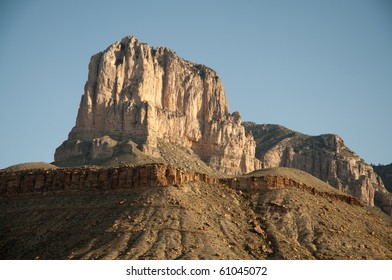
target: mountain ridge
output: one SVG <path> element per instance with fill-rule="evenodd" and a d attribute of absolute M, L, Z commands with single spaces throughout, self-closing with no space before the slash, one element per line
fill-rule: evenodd
<path fill-rule="evenodd" d="M 381 178 L 373 170 L 372 166 L 366 164 L 364 160 L 346 146 L 341 138 L 335 134 L 324 134 L 317 136 L 312 136 L 291 130 L 280 125 L 261 124 L 261 125 L 251 122 L 243 122 L 244 126 L 246 130 L 251 132 L 255 139 L 256 145 L 256 155 L 261 162 L 264 168 L 275 167 L 292 167 L 305 171 L 326 182 L 336 188 L 352 195 L 364 203 L 372 206 L 376 205 L 391 216 L 392 214 L 392 195 L 385 187 Z"/>

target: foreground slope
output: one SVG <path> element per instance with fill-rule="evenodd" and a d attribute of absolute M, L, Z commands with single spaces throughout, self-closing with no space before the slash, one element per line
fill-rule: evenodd
<path fill-rule="evenodd" d="M 52 196 L 24 198 L 0 202 L 0 223 L 1 231 L 0 250 L 2 259 L 174 259 L 261 259 L 266 257 L 266 252 L 261 251 L 266 242 L 265 237 L 253 231 L 249 220 L 252 216 L 252 211 L 235 191 L 221 186 L 194 182 L 181 185 L 162 188 L 153 188 L 137 193 L 81 194 L 70 196 Z"/>
<path fill-rule="evenodd" d="M 0 259 L 215 259 L 392 259 L 392 218 L 372 208 L 361 206 L 357 201 L 314 177 L 299 170 L 283 168 L 262 170 L 240 177 L 222 179 L 220 184 L 216 180 L 181 172 L 182 183 L 157 186 L 150 178 L 142 178 L 146 172 L 134 173 L 131 166 L 130 173 L 135 175 L 131 180 L 133 184 L 131 188 L 116 186 L 111 178 L 110 190 L 100 187 L 71 190 L 73 184 L 78 184 L 76 176 L 68 191 L 38 191 L 34 188 L 27 192 L 8 197 L 0 197 Z M 274 182 L 277 178 L 282 180 L 282 185 L 246 191 L 256 182 Z M 241 191 L 230 188 L 229 180 L 248 182 Z M 72 173 L 82 174 L 80 167 Z M 163 174 L 174 180 L 167 170 Z M 134 169 L 146 170 L 151 165 Z M 91 184 L 84 180 L 85 187 Z M 100 168 L 100 173 L 107 172 Z M 291 182 L 286 187 L 285 182 Z M 203 178 L 203 182 L 196 178 Z"/>
<path fill-rule="evenodd" d="M 300 170 L 288 168 L 271 168 L 253 173 L 247 176 L 263 176 L 270 175 L 293 179 L 312 187 L 321 193 L 329 192 L 331 196 L 320 197 L 302 189 L 289 187 L 269 190 L 264 192 L 252 193 L 248 195 L 248 200 L 257 215 L 259 222 L 265 230 L 269 240 L 272 244 L 273 252 L 269 257 L 279 259 L 392 259 L 392 219 L 375 208 L 367 206 L 355 206 L 341 200 L 334 199 L 334 194 L 340 193 L 324 182 Z"/>

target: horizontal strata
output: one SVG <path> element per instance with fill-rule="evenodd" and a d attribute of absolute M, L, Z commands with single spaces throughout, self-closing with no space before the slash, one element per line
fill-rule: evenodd
<path fill-rule="evenodd" d="M 198 181 L 208 183 L 214 183 L 218 180 L 203 174 L 188 172 L 174 167 L 162 164 L 147 164 L 149 165 L 131 166 L 101 168 L 85 167 L 65 168 L 53 170 L 41 170 L 14 172 L 4 172 L 0 173 L 0 196 L 5 197 L 15 196 L 21 194 L 57 192 L 100 191 L 131 190 L 134 189 L 140 189 L 152 187 L 162 187 L 185 183 L 191 181 Z"/>
<path fill-rule="evenodd" d="M 266 191 L 279 188 L 297 188 L 317 196 L 345 202 L 351 205 L 361 206 L 361 203 L 355 198 L 336 191 L 321 191 L 311 186 L 296 181 L 292 179 L 274 175 L 218 179 L 212 177 L 205 174 L 190 172 L 169 165 L 159 164 L 147 164 L 149 165 L 114 167 L 105 168 L 83 167 L 67 168 L 48 170 L 42 170 L 11 172 L 0 172 L 0 197 L 12 197 L 25 194 L 54 193 L 61 192 L 67 193 L 85 191 L 114 191 L 143 189 L 153 187 L 163 187 L 195 181 L 207 183 L 221 183 L 233 189 L 247 191 Z"/>

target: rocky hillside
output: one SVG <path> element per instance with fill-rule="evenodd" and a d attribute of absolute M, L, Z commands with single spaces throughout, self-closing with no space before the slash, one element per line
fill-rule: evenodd
<path fill-rule="evenodd" d="M 381 259 L 383 255 L 389 259 L 391 248 L 389 244 L 392 237 L 391 217 L 386 215 L 372 207 L 367 206 L 363 207 L 353 205 L 344 200 L 334 199 L 335 195 L 330 186 L 326 186 L 321 182 L 317 183 L 317 179 L 307 174 L 302 173 L 297 170 L 289 169 L 289 171 L 279 169 L 264 170 L 253 175 L 264 176 L 270 172 L 280 177 L 298 179 L 303 184 L 314 187 L 315 191 L 307 191 L 303 188 L 293 187 L 268 188 L 261 192 L 250 193 L 248 198 L 264 229 L 273 249 L 273 253 L 268 257 L 279 259 L 367 259 L 377 255 L 376 259 Z M 324 195 L 326 191 L 330 195 Z"/>
<path fill-rule="evenodd" d="M 75 127 L 71 131 L 67 140 L 55 151 L 55 164 L 60 165 L 85 164 L 114 158 L 120 154 L 127 154 L 133 142 L 148 157 L 158 158 L 162 156 L 158 146 L 159 139 L 164 139 L 173 144 L 190 149 L 208 165 L 218 171 L 229 174 L 238 174 L 252 171 L 261 167 L 255 157 L 255 143 L 252 136 L 246 133 L 239 113 L 230 114 L 222 83 L 216 72 L 205 66 L 189 62 L 179 57 L 172 51 L 166 48 L 153 48 L 131 37 L 126 37 L 110 46 L 104 51 L 92 56 L 89 66 L 89 72 L 84 94 L 81 100 Z"/>
<path fill-rule="evenodd" d="M 94 168 L 90 167 L 65 169 L 7 172 L 0 174 L 4 180 L 0 180 L 0 259 L 392 259 L 392 219 L 374 208 L 360 205 L 357 200 L 329 186 L 323 182 L 302 171 L 284 168 L 267 169 L 236 178 L 217 180 L 210 177 L 183 171 L 163 165 L 147 165 L 138 167 Z M 236 190 L 235 180 L 251 187 Z M 57 184 L 44 184 L 57 178 Z M 59 188 L 47 188 L 55 185 Z"/>
<path fill-rule="evenodd" d="M 386 190 L 380 177 L 374 172 L 372 167 L 364 162 L 361 158 L 347 147 L 338 135 L 327 134 L 318 136 L 311 136 L 296 132 L 279 125 L 264 124 L 260 125 L 249 122 L 244 124 L 246 130 L 252 133 L 256 142 L 256 156 L 261 162 L 264 168 L 275 167 L 290 167 L 299 169 L 309 173 L 338 189 L 352 195 L 364 203 L 372 206 L 375 204 L 388 214 L 392 216 L 392 195 Z"/>

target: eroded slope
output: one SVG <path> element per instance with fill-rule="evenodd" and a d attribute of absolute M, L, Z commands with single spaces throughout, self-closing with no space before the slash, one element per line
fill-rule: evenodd
<path fill-rule="evenodd" d="M 381 212 L 369 207 L 353 206 L 341 201 L 334 201 L 330 199 L 318 197 L 294 188 L 272 190 L 266 193 L 251 194 L 250 199 L 261 224 L 266 231 L 274 252 L 271 258 L 280 259 L 392 259 L 392 248 L 391 244 L 392 236 L 391 219 Z"/>
<path fill-rule="evenodd" d="M 152 188 L 140 193 L 131 193 L 89 194 L 59 197 L 53 196 L 7 200 L 0 200 L 0 226 L 1 230 L 0 249 L 2 259 L 178 259 L 265 259 L 269 249 L 264 235 L 255 231 L 255 220 L 252 211 L 242 197 L 232 190 L 220 185 L 211 185 L 193 182 L 181 185 L 162 188 Z"/>

